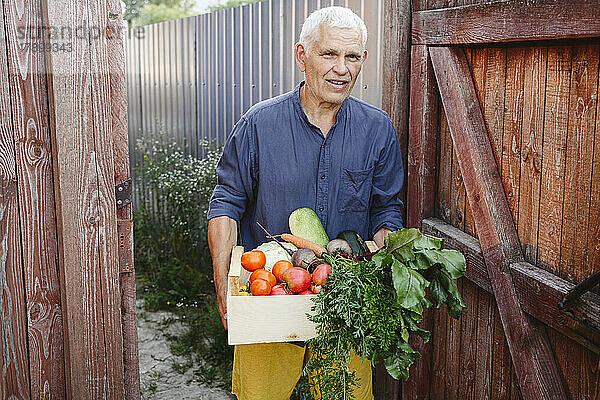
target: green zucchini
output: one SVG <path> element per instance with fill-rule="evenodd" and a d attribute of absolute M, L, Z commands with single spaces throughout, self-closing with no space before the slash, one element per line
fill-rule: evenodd
<path fill-rule="evenodd" d="M 290 232 L 294 235 L 304 239 L 309 240 L 321 246 L 326 247 L 329 242 L 329 239 L 324 229 L 320 220 L 316 214 L 312 209 L 304 207 L 294 210 L 289 217 L 289 222 Z"/>
<path fill-rule="evenodd" d="M 357 232 L 350 230 L 346 230 L 339 233 L 337 237 L 338 239 L 342 239 L 348 242 L 350 245 L 355 256 L 361 256 L 370 252 L 370 251 L 366 244 L 362 238 Z"/>

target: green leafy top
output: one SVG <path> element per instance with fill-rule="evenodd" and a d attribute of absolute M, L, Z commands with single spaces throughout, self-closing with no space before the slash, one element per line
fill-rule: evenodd
<path fill-rule="evenodd" d="M 456 287 L 456 279 L 464 275 L 466 264 L 464 257 L 460 252 L 443 248 L 443 240 L 425 235 L 416 229 L 402 229 L 387 235 L 384 247 L 374 254 L 370 260 L 359 260 L 325 256 L 325 261 L 331 265 L 333 272 L 323 290 L 314 300 L 313 315 L 308 318 L 317 324 L 317 337 L 309 341 L 314 356 L 307 363 L 304 373 L 321 394 L 323 400 L 352 399 L 352 386 L 356 384 L 356 380 L 347 368 L 350 350 L 374 363 L 383 360 L 389 373 L 395 378 L 408 379 L 409 366 L 421 355 L 412 349 L 408 342 L 410 335 L 420 335 L 424 341 L 429 341 L 429 332 L 417 326 L 423 317 L 423 310 L 434 304 L 438 307 L 446 303 L 449 315 L 455 318 L 459 317 L 464 305 Z"/>

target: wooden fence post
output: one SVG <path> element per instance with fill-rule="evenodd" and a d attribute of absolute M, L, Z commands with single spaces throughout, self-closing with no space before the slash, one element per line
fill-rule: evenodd
<path fill-rule="evenodd" d="M 72 32 L 70 36 L 56 35 L 50 37 L 45 45 L 57 48 L 68 46 L 70 51 L 47 52 L 48 86 L 53 157 L 55 197 L 56 201 L 64 330 L 67 397 L 73 399 L 120 399 L 124 398 L 123 353 L 115 197 L 112 128 L 110 123 L 111 101 L 107 47 L 108 8 L 105 0 L 44 0 L 43 7 L 48 27 L 53 27 L 55 32 Z"/>

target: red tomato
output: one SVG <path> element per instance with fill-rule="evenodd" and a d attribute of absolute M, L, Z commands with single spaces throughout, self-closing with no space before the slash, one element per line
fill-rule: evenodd
<path fill-rule="evenodd" d="M 251 287 L 251 293 L 255 296 L 264 296 L 269 295 L 272 289 L 272 287 L 269 282 L 266 281 L 261 279 L 257 279 L 252 282 Z"/>
<path fill-rule="evenodd" d="M 273 287 L 270 294 L 271 295 L 293 295 L 293 291 L 292 293 L 285 285 L 281 284 L 278 284 L 274 286 Z"/>
<path fill-rule="evenodd" d="M 311 276 L 309 272 L 303 268 L 297 267 L 292 267 L 285 271 L 284 275 L 284 279 L 291 291 L 295 293 L 301 292 L 305 290 L 310 287 L 311 281 Z"/>
<path fill-rule="evenodd" d="M 254 251 L 249 251 L 242 254 L 241 259 L 241 264 L 243 268 L 251 272 L 264 267 L 266 263 L 266 256 L 262 251 L 258 250 L 252 250 Z"/>
<path fill-rule="evenodd" d="M 310 290 L 308 289 L 301 292 L 297 294 L 299 295 L 311 295 L 315 294 Z"/>
<path fill-rule="evenodd" d="M 312 281 L 315 285 L 319 285 L 321 286 L 325 284 L 328 276 L 332 272 L 331 269 L 330 265 L 323 263 L 324 264 L 319 264 L 315 269 L 312 274 Z"/>
<path fill-rule="evenodd" d="M 249 279 L 251 283 L 255 280 L 257 279 L 261 279 L 266 281 L 270 283 L 271 286 L 275 286 L 277 283 L 277 281 L 275 277 L 272 273 L 267 270 L 263 269 L 257 269 L 251 274 L 250 279 Z"/>
<path fill-rule="evenodd" d="M 272 271 L 276 278 L 278 282 L 283 282 L 283 274 L 284 274 L 286 270 L 293 267 L 292 263 L 286 260 L 281 260 L 276 262 L 273 266 Z"/>

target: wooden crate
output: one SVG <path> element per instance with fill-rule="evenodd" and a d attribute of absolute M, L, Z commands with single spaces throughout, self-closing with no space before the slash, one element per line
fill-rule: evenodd
<path fill-rule="evenodd" d="M 241 256 L 244 251 L 242 246 L 235 246 L 232 251 L 231 261 L 228 279 L 227 313 L 228 319 L 228 341 L 229 345 L 256 343 L 302 341 L 315 337 L 315 324 L 307 319 L 306 314 L 311 312 L 312 300 L 316 295 L 248 296 L 239 296 L 239 284 L 248 282 L 250 273 L 241 267 Z"/>
<path fill-rule="evenodd" d="M 228 282 L 227 308 L 228 324 L 228 341 L 229 345 L 258 343 L 304 341 L 316 336 L 315 324 L 307 319 L 307 314 L 311 313 L 312 299 L 317 295 L 245 296 L 239 296 L 239 284 L 248 282 L 250 273 L 241 267 L 241 257 L 244 251 L 243 247 L 235 246 L 232 251 Z M 367 241 L 367 245 L 373 252 L 376 248 L 375 242 Z"/>

